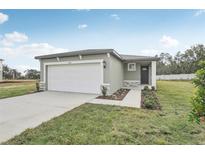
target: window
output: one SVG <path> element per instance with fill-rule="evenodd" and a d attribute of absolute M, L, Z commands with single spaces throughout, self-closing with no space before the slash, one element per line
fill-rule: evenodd
<path fill-rule="evenodd" d="M 136 71 L 136 63 L 128 63 L 128 71 Z"/>

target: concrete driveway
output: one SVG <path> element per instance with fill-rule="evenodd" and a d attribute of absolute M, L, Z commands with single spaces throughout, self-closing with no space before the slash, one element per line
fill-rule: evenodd
<path fill-rule="evenodd" d="M 19 134 L 28 128 L 32 128 L 37 126 L 43 122 L 47 121 L 54 117 L 58 116 L 86 102 L 88 102 L 93 99 L 97 95 L 89 94 L 72 93 L 62 92 L 57 92 L 45 91 L 47 92 L 43 92 L 21 96 L 11 98 L 1 99 L 0 102 L 0 143 L 9 139 Z"/>

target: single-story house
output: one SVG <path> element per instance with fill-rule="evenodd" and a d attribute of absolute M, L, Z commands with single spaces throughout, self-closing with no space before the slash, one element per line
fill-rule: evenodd
<path fill-rule="evenodd" d="M 136 87 L 140 85 L 145 85 L 152 86 L 156 87 L 156 62 L 159 58 L 147 56 L 125 55 L 117 53 L 114 49 L 86 49 L 88 50 L 83 50 L 68 52 L 53 54 L 38 56 L 34 57 L 40 61 L 40 75 L 41 87 L 44 87 L 45 90 L 72 92 L 89 93 L 100 94 L 102 85 L 108 87 L 108 93 L 110 94 L 123 87 L 132 88 Z"/>

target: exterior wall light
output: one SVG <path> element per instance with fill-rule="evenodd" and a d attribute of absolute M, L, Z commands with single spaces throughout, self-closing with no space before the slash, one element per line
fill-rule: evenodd
<path fill-rule="evenodd" d="M 103 68 L 106 68 L 106 63 L 107 62 L 103 61 Z"/>

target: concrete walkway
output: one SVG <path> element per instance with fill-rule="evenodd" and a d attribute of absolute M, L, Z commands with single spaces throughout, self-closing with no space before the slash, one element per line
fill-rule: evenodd
<path fill-rule="evenodd" d="M 58 116 L 64 113 L 89 101 L 96 97 L 98 95 L 88 94 L 73 93 L 63 92 L 55 92 L 48 91 L 32 94 L 9 98 L 4 99 L 0 99 L 0 143 L 9 139 L 19 134 L 28 128 L 32 128 L 37 126 L 44 122 L 49 120 L 54 117 Z"/>
<path fill-rule="evenodd" d="M 120 101 L 116 100 L 99 99 L 96 99 L 96 98 L 90 101 L 89 103 L 98 104 L 114 105 L 118 106 L 122 106 L 131 107 L 140 108 L 141 106 L 141 90 L 139 89 L 131 89 L 125 97 L 124 99 Z"/>

